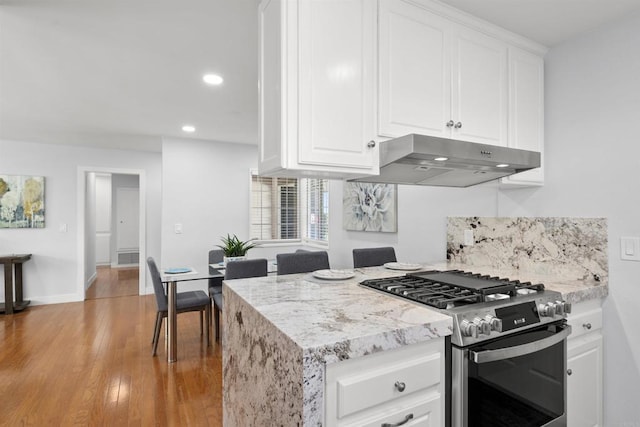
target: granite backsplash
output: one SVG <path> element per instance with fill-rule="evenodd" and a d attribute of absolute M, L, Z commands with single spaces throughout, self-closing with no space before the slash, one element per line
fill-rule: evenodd
<path fill-rule="evenodd" d="M 513 270 L 565 280 L 594 280 L 604 284 L 608 283 L 608 253 L 607 218 L 527 217 L 449 217 L 447 227 L 447 259 L 449 263 L 488 267 L 503 271 Z M 464 230 L 472 230 L 474 245 L 464 246 Z"/>

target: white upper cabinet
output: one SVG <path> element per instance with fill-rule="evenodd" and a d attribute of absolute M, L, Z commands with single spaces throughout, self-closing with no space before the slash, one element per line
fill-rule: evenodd
<path fill-rule="evenodd" d="M 374 61 L 376 4 L 369 0 L 263 0 L 260 5 L 260 148 L 259 171 L 261 175 L 346 177 L 378 174 L 378 148 L 371 142 L 374 132 Z"/>
<path fill-rule="evenodd" d="M 422 0 L 262 0 L 260 4 L 260 147 L 259 170 L 261 175 L 351 177 L 379 174 L 379 140 L 417 133 L 494 145 L 543 151 L 543 76 L 542 57 L 546 49 L 521 37 L 438 2 Z M 506 184 L 541 184 L 543 175 L 541 169 L 501 181 Z"/>
<path fill-rule="evenodd" d="M 451 118 L 453 122 L 451 138 L 487 144 L 507 146 L 507 44 L 485 35 L 477 31 L 454 25 L 452 65 L 453 82 L 452 87 L 452 111 Z"/>
<path fill-rule="evenodd" d="M 541 185 L 544 181 L 544 63 L 542 57 L 514 47 L 509 48 L 509 130 L 508 147 L 541 152 L 541 167 L 501 179 L 503 184 L 532 185 Z"/>
<path fill-rule="evenodd" d="M 403 0 L 381 0 L 379 12 L 379 46 L 378 63 L 379 67 L 378 132 L 379 136 L 396 137 L 411 133 L 419 133 L 496 145 L 507 145 L 507 44 L 469 28 L 459 25 L 409 1 Z"/>
<path fill-rule="evenodd" d="M 451 129 L 445 126 L 451 118 L 451 62 L 449 22 L 423 9 L 401 0 L 386 0 L 379 3 L 379 36 L 378 59 L 379 73 L 378 120 L 378 135 L 385 137 L 396 137 L 412 133 L 420 133 L 444 137 L 449 136 Z"/>

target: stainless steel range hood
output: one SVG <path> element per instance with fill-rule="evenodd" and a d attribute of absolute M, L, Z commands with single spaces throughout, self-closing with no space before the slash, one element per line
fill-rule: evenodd
<path fill-rule="evenodd" d="M 414 134 L 411 134 L 380 143 L 380 175 L 349 180 L 353 181 L 457 187 L 467 187 L 535 168 L 540 167 L 540 153 L 531 151 L 496 146 Z"/>

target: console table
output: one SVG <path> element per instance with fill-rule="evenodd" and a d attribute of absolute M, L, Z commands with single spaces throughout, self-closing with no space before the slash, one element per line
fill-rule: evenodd
<path fill-rule="evenodd" d="M 30 301 L 23 301 L 23 285 L 22 264 L 32 258 L 30 254 L 14 254 L 10 255 L 0 255 L 0 264 L 4 264 L 5 303 L 0 305 L 0 312 L 7 314 L 12 314 L 16 311 L 21 311 L 29 305 Z M 15 276 L 15 303 L 13 296 L 14 278 Z"/>

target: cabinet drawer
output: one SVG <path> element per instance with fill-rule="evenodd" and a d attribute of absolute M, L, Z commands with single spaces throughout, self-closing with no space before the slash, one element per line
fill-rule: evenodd
<path fill-rule="evenodd" d="M 399 406 L 390 410 L 383 415 L 374 417 L 366 418 L 352 424 L 348 424 L 349 427 L 379 427 L 384 424 L 397 425 L 406 420 L 406 423 L 400 425 L 407 427 L 439 427 L 442 425 L 440 417 L 441 413 L 440 407 L 442 402 L 440 394 L 430 394 L 429 397 L 425 398 L 414 404 L 406 406 Z"/>
<path fill-rule="evenodd" d="M 588 311 L 569 315 L 568 319 L 568 323 L 572 328 L 572 332 L 568 339 L 570 340 L 579 337 L 591 331 L 602 329 L 602 309 L 600 308 Z"/>
<path fill-rule="evenodd" d="M 373 370 L 357 375 L 347 376 L 337 380 L 337 401 L 338 417 L 340 418 L 356 412 L 437 385 L 440 381 L 440 369 L 441 359 L 440 354 L 436 353 Z"/>

